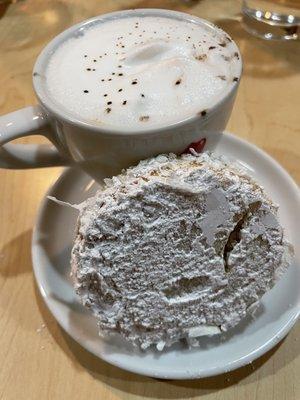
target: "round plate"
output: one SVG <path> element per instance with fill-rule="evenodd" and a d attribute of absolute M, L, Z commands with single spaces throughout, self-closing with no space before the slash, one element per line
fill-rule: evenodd
<path fill-rule="evenodd" d="M 106 341 L 99 337 L 95 318 L 79 303 L 70 280 L 70 254 L 77 216 L 77 210 L 56 204 L 45 197 L 40 208 L 33 236 L 32 253 L 34 272 L 41 293 L 50 310 L 61 326 L 68 333 L 85 348 L 97 356 L 118 367 L 137 373 L 154 377 L 173 379 L 199 378 L 220 374 L 245 365 L 269 350 L 285 336 L 295 323 L 299 314 L 300 304 L 300 251 L 298 226 L 300 219 L 300 196 L 298 188 L 289 175 L 268 155 L 254 146 L 229 134 L 224 134 L 216 149 L 216 153 L 223 154 L 238 160 L 260 184 L 264 186 L 268 194 L 280 207 L 280 219 L 289 239 L 295 247 L 295 260 L 278 284 L 263 297 L 260 308 L 256 314 L 245 319 L 235 328 L 225 334 L 202 338 L 200 347 L 190 349 L 182 343 L 173 346 L 160 353 L 153 349 L 144 352 L 135 350 L 120 338 Z M 47 194 L 73 204 L 80 203 L 97 190 L 97 185 L 84 173 L 74 169 L 67 169 Z"/>

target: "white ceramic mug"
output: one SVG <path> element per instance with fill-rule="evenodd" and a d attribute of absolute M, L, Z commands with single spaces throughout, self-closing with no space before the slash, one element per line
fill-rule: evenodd
<path fill-rule="evenodd" d="M 77 165 L 98 180 L 118 173 L 122 169 L 134 164 L 139 160 L 162 153 L 173 152 L 179 154 L 183 152 L 191 146 L 199 153 L 203 148 L 213 150 L 221 133 L 225 128 L 232 109 L 238 86 L 238 81 L 233 85 L 228 95 L 212 107 L 207 113 L 200 113 L 181 121 L 162 128 L 150 128 L 137 132 L 132 132 L 128 129 L 102 128 L 88 123 L 67 112 L 54 103 L 47 93 L 45 81 L 45 71 L 51 55 L 60 44 L 67 39 L 73 37 L 92 25 L 99 22 L 128 16 L 128 14 L 136 16 L 161 16 L 171 17 L 179 20 L 192 21 L 207 25 L 213 30 L 219 29 L 209 22 L 187 14 L 167 10 L 155 9 L 139 9 L 111 13 L 96 17 L 78 24 L 66 30 L 56 37 L 46 46 L 37 59 L 33 74 L 33 82 L 39 105 L 28 107 L 0 117 L 0 168 L 31 168 L 62 165 Z M 46 137 L 55 145 L 33 145 L 7 144 L 13 139 L 40 133 Z M 242 71 L 242 63 L 240 60 L 240 70 L 239 79 Z M 237 46 L 236 51 L 240 54 Z"/>

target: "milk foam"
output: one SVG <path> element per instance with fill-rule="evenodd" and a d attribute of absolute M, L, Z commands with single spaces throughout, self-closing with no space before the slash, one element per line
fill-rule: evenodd
<path fill-rule="evenodd" d="M 110 126 L 116 128 L 129 128 L 135 130 L 171 124 L 199 113 L 206 115 L 210 108 L 225 96 L 236 83 L 240 73 L 239 55 L 233 42 L 221 30 L 214 31 L 204 25 L 162 17 L 152 17 L 129 17 L 97 24 L 91 28 L 86 29 L 83 35 L 72 38 L 64 42 L 51 57 L 46 73 L 47 88 L 56 103 L 92 124 Z"/>

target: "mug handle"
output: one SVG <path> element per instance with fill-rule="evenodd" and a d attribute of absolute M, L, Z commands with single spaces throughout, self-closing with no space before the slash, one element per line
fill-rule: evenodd
<path fill-rule="evenodd" d="M 9 142 L 15 139 L 32 135 L 41 134 L 51 141 L 55 143 L 55 134 L 50 125 L 48 117 L 40 106 L 30 106 L 2 116 L 0 118 L 0 168 L 15 169 L 19 169 L 36 168 L 54 166 L 62 166 L 68 163 L 53 145 L 37 144 L 9 144 Z"/>

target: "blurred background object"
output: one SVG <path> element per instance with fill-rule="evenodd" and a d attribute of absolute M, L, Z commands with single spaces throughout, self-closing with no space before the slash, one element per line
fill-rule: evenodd
<path fill-rule="evenodd" d="M 5 19 L 2 19 L 0 26 L 0 46 L 6 48 L 7 50 L 25 48 L 36 44 L 48 38 L 51 34 L 55 35 L 67 27 L 68 23 L 68 9 L 63 1 L 57 0 L 52 1 L 44 0 L 39 2 L 31 0 L 11 0 L 13 1 L 0 0 L 0 18 L 5 14 Z"/>
<path fill-rule="evenodd" d="M 242 21 L 243 25 L 248 32 L 267 40 L 296 40 L 300 38 L 300 0 L 244 0 L 242 6 L 242 11 L 243 17 Z"/>

